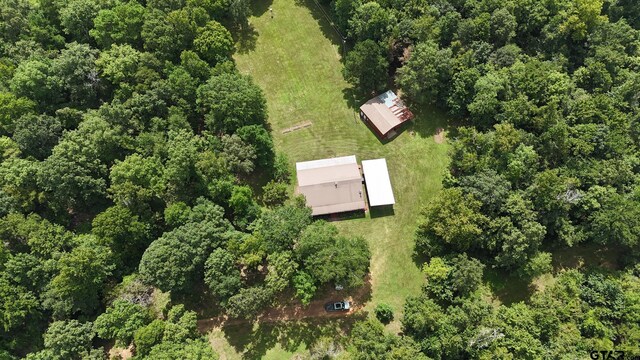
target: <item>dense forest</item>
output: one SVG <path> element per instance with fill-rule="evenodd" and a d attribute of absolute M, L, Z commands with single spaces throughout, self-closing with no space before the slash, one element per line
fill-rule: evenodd
<path fill-rule="evenodd" d="M 182 304 L 207 295 L 207 305 L 233 317 L 251 318 L 285 292 L 293 294 L 306 304 L 324 284 L 360 287 L 369 265 L 369 252 L 364 239 L 342 237 L 333 225 L 313 220 L 302 199 L 289 199 L 290 165 L 284 154 L 275 154 L 269 128 L 264 93 L 250 78 L 238 72 L 233 61 L 234 43 L 231 32 L 246 27 L 250 3 L 244 0 L 184 1 L 105 1 L 87 0 L 51 1 L 3 0 L 0 4 L 0 300 L 0 359 L 104 359 L 106 344 L 124 347 L 135 344 L 135 359 L 217 359 L 210 345 L 196 330 L 196 313 Z"/>
<path fill-rule="evenodd" d="M 367 1 L 335 0 L 333 7 L 338 24 L 354 45 L 345 60 L 345 77 L 363 94 L 380 91 L 394 82 L 407 102 L 416 108 L 437 107 L 453 116 L 451 161 L 442 192 L 425 207 L 417 224 L 415 256 L 426 259 L 423 270 L 425 277 L 422 295 L 406 299 L 402 324 L 403 337 L 388 336 L 374 318 L 354 329 L 350 345 L 356 359 L 407 358 L 455 359 L 567 359 L 586 358 L 592 350 L 617 350 L 640 356 L 640 264 L 640 186 L 639 174 L 640 78 L 640 2 L 621 0 L 535 0 L 529 1 L 455 0 Z M 587 245 L 592 249 L 615 249 L 621 254 L 615 267 L 560 271 L 551 284 L 525 302 L 496 306 L 483 296 L 482 279 L 488 269 L 529 279 L 551 271 L 555 251 Z"/>

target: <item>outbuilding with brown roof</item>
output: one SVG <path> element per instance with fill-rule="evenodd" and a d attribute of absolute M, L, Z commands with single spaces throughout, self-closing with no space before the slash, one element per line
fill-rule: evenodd
<path fill-rule="evenodd" d="M 335 158 L 318 160 L 297 163 L 296 168 L 298 184 L 298 192 L 305 196 L 308 206 L 312 208 L 313 216 L 365 209 L 365 201 L 362 184 L 362 177 L 355 155 Z"/>
<path fill-rule="evenodd" d="M 391 138 L 396 135 L 396 130 L 406 121 L 412 119 L 413 115 L 400 99 L 393 91 L 390 90 L 380 95 L 379 95 L 368 101 L 360 107 L 360 116 L 362 120 L 368 123 L 381 138 Z"/>

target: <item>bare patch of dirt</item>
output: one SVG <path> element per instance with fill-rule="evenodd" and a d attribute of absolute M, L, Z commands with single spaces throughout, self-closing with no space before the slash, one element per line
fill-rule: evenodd
<path fill-rule="evenodd" d="M 532 280 L 532 284 L 533 284 L 538 292 L 542 292 L 548 287 L 553 285 L 556 281 L 556 280 L 552 274 L 546 274 L 539 276 Z"/>
<path fill-rule="evenodd" d="M 623 249 L 615 247 L 605 247 L 595 244 L 583 244 L 564 249 L 560 249 L 553 252 L 553 261 L 554 271 L 560 271 L 564 269 L 604 268 L 610 270 L 619 270 L 621 266 L 619 260 L 623 254 Z"/>
<path fill-rule="evenodd" d="M 127 348 L 120 348 L 114 347 L 109 350 L 109 358 L 111 359 L 115 358 L 116 359 L 127 360 L 132 358 L 133 356 L 133 345 L 132 345 Z"/>
<path fill-rule="evenodd" d="M 441 144 L 445 142 L 446 139 L 444 129 L 442 128 L 438 128 L 436 129 L 436 133 L 434 136 L 434 140 L 437 144 Z"/>
<path fill-rule="evenodd" d="M 198 330 L 202 333 L 206 333 L 211 330 L 225 326 L 251 323 L 255 322 L 266 323 L 301 320 L 311 318 L 337 318 L 350 316 L 360 311 L 371 297 L 371 285 L 370 278 L 365 279 L 365 285 L 351 292 L 347 292 L 347 290 L 337 291 L 333 289 L 329 291 L 324 292 L 322 298 L 313 300 L 309 305 L 305 307 L 296 299 L 289 298 L 289 300 L 280 299 L 284 305 L 269 308 L 252 320 L 242 319 L 232 319 L 227 316 L 223 316 L 198 320 Z M 328 301 L 349 300 L 351 304 L 351 309 L 347 312 L 326 312 L 324 306 Z"/>
<path fill-rule="evenodd" d="M 285 134 L 292 132 L 312 126 L 312 122 L 311 121 L 308 121 L 301 123 L 289 128 L 282 130 L 282 133 Z"/>

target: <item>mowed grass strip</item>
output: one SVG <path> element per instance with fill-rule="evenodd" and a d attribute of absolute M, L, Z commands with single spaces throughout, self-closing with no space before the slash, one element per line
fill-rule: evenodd
<path fill-rule="evenodd" d="M 397 318 L 388 328 L 399 331 L 399 320 L 405 298 L 419 293 L 423 280 L 420 270 L 412 258 L 416 221 L 421 207 L 441 189 L 441 180 L 447 165 L 447 144 L 436 144 L 433 139 L 436 127 L 446 127 L 446 117 L 428 109 L 411 109 L 418 114 L 415 124 L 411 125 L 393 141 L 383 144 L 346 104 L 348 85 L 341 75 L 341 43 L 313 3 L 301 3 L 295 0 L 273 0 L 273 19 L 266 6 L 250 19 L 254 34 L 253 41 L 242 40 L 255 46 L 243 46 L 234 57 L 242 73 L 250 74 L 266 95 L 269 113 L 269 119 L 277 150 L 286 153 L 292 163 L 301 161 L 356 154 L 358 161 L 384 157 L 387 161 L 396 200 L 393 214 L 369 214 L 365 217 L 334 222 L 344 235 L 362 236 L 369 242 L 372 253 L 371 271 L 372 297 L 366 308 L 371 309 L 377 304 L 383 302 L 393 306 Z M 314 126 L 283 134 L 283 130 L 310 120 Z"/>

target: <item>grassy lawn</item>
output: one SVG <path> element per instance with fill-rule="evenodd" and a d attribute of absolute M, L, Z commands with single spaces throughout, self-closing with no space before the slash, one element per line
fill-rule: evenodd
<path fill-rule="evenodd" d="M 364 217 L 334 222 L 344 234 L 362 236 L 368 240 L 372 252 L 371 273 L 372 296 L 367 308 L 371 308 L 381 301 L 390 304 L 396 311 L 396 320 L 400 317 L 404 299 L 409 295 L 418 293 L 423 279 L 417 266 L 412 259 L 414 230 L 419 209 L 441 188 L 441 179 L 447 165 L 447 145 L 434 143 L 433 135 L 437 127 L 445 127 L 446 117 L 429 109 L 412 109 L 417 115 L 416 121 L 394 140 L 384 144 L 358 119 L 354 109 L 349 107 L 349 85 L 343 80 L 341 59 L 342 45 L 338 37 L 312 2 L 292 0 L 275 0 L 258 5 L 250 22 L 253 28 L 237 41 L 239 50 L 235 57 L 239 70 L 251 75 L 266 93 L 270 122 L 277 149 L 287 154 L 292 162 L 356 154 L 358 161 L 383 157 L 387 160 L 396 201 L 393 213 L 369 213 Z M 276 358 L 286 352 L 291 356 L 299 347 L 280 346 L 277 341 L 264 355 Z M 241 349 L 250 348 L 250 344 L 230 347 L 225 338 L 215 333 L 211 335 L 218 350 Z M 307 121 L 313 122 L 310 127 L 285 134 L 281 131 Z M 396 321 L 388 326 L 393 332 L 400 329 Z M 273 7 L 274 17 L 268 11 L 269 6 Z"/>
<path fill-rule="evenodd" d="M 356 320 L 363 318 L 362 315 L 353 318 L 311 319 L 300 321 L 293 321 L 277 323 L 262 323 L 226 326 L 222 329 L 212 331 L 209 335 L 209 341 L 221 356 L 221 360 L 252 359 L 270 359 L 277 360 L 294 358 L 296 354 L 301 355 L 307 352 L 309 346 L 324 338 L 332 338 L 339 341 L 340 336 L 344 335 Z"/>

